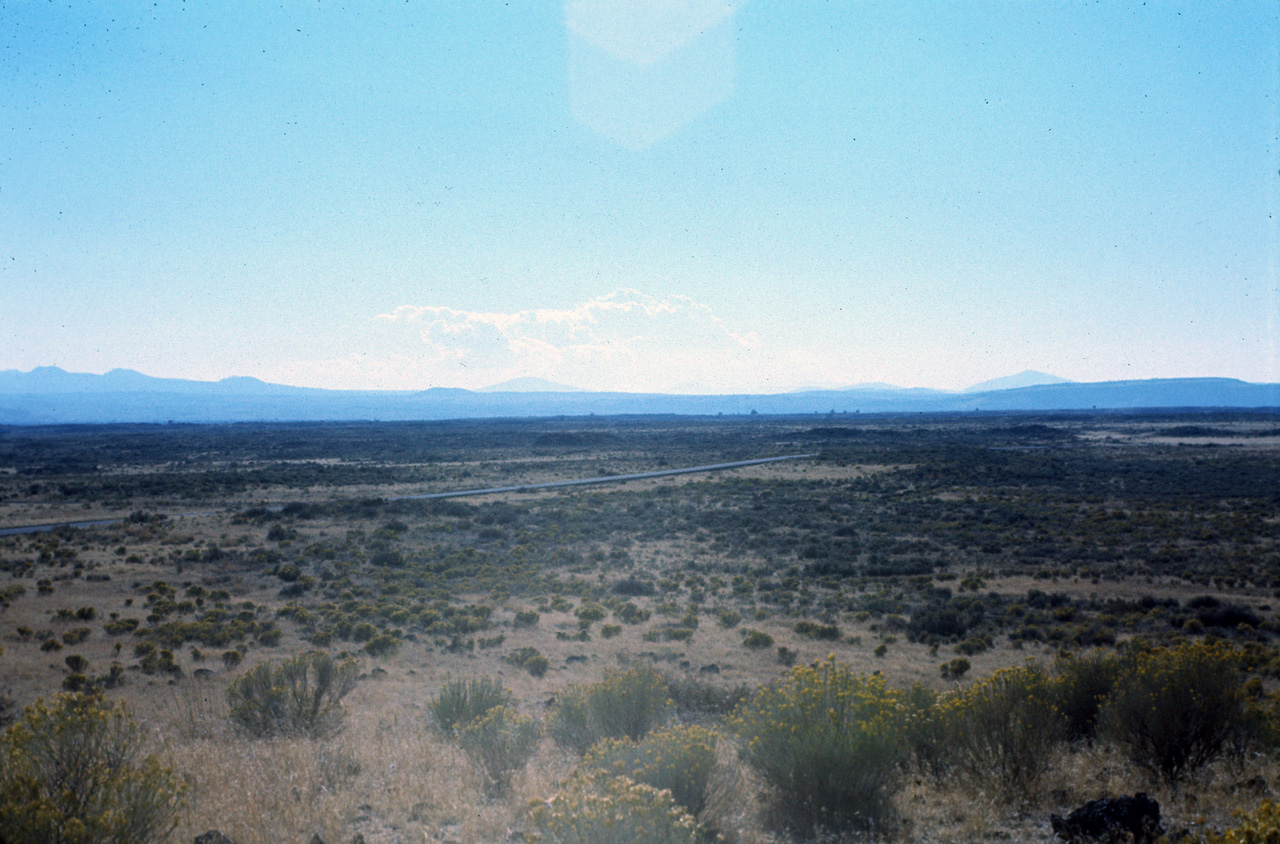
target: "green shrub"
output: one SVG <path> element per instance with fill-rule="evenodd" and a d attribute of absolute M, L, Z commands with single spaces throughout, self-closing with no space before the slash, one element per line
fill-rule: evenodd
<path fill-rule="evenodd" d="M 718 624 L 726 629 L 730 629 L 736 626 L 741 622 L 742 618 L 740 613 L 731 609 L 725 608 L 717 611 L 716 615 Z"/>
<path fill-rule="evenodd" d="M 122 705 L 109 708 L 99 694 L 61 694 L 50 707 L 41 701 L 27 709 L 22 720 L 7 730 L 0 745 L 0 840 L 30 844 L 146 844 L 164 839 L 176 824 L 185 789 L 178 777 L 151 756 L 141 757 L 142 736 Z"/>
<path fill-rule="evenodd" d="M 633 625 L 637 625 L 648 621 L 651 615 L 650 611 L 646 609 L 642 609 L 633 603 L 629 602 L 624 602 L 615 608 L 613 612 L 615 618 L 627 624 Z"/>
<path fill-rule="evenodd" d="M 91 632 L 89 628 L 82 627 L 69 630 L 63 633 L 62 640 L 63 644 L 68 645 L 75 645 L 80 643 L 87 639 Z"/>
<path fill-rule="evenodd" d="M 181 667 L 177 664 L 174 654 L 168 649 L 153 649 L 143 652 L 139 665 L 143 673 L 150 675 L 165 673 L 181 676 L 182 672 Z"/>
<path fill-rule="evenodd" d="M 963 657 L 959 657 L 953 659 L 946 663 L 940 665 L 940 674 L 944 679 L 953 680 L 958 680 L 966 674 L 971 667 L 969 660 Z"/>
<path fill-rule="evenodd" d="M 674 726 L 653 731 L 638 742 L 625 738 L 602 741 L 590 749 L 584 760 L 584 768 L 603 771 L 615 776 L 625 776 L 633 781 L 669 791 L 677 803 L 695 817 L 701 814 L 707 803 L 711 776 L 715 768 L 717 734 L 701 726 Z"/>
<path fill-rule="evenodd" d="M 601 739 L 626 737 L 637 740 L 668 719 L 672 705 L 666 681 L 660 673 L 650 667 L 636 667 L 623 672 L 611 672 L 601 681 L 591 685 L 567 687 L 561 694 L 550 725 L 550 734 L 560 745 L 581 753 Z"/>
<path fill-rule="evenodd" d="M 824 625 L 808 621 L 796 622 L 793 629 L 798 635 L 817 640 L 837 641 L 840 637 L 840 631 L 836 625 Z"/>
<path fill-rule="evenodd" d="M 511 705 L 511 693 L 495 680 L 487 678 L 472 678 L 447 682 L 436 697 L 428 705 L 429 712 L 437 728 L 444 733 L 460 732 L 494 707 Z"/>
<path fill-rule="evenodd" d="M 670 793 L 624 778 L 597 773 L 592 776 L 572 776 L 563 789 L 544 804 L 536 806 L 530 816 L 538 831 L 536 839 L 544 844 L 697 844 L 698 830 L 695 820 L 676 805 Z"/>
<path fill-rule="evenodd" d="M 772 647 L 774 643 L 773 638 L 769 635 L 760 631 L 749 629 L 743 631 L 743 646 L 749 649 L 756 650 L 760 650 Z"/>
<path fill-rule="evenodd" d="M 236 679 L 227 690 L 231 719 L 253 736 L 302 736 L 317 738 L 334 733 L 340 728 L 344 713 L 340 701 L 355 687 L 359 669 L 354 660 L 348 659 L 339 662 L 323 652 L 311 652 L 277 663 L 262 663 Z"/>
<path fill-rule="evenodd" d="M 1091 741 L 1095 738 L 1101 709 L 1119 677 L 1122 665 L 1117 654 L 1096 651 L 1085 655 L 1064 655 L 1055 661 L 1054 701 L 1063 715 L 1066 738 L 1071 742 Z"/>
<path fill-rule="evenodd" d="M 1115 687 L 1100 715 L 1105 733 L 1136 764 L 1172 782 L 1209 761 L 1221 751 L 1228 739 L 1244 720 L 1243 682 L 1234 652 L 1224 643 L 1199 640 L 1172 647 L 1141 650 L 1127 658 Z"/>
<path fill-rule="evenodd" d="M 122 618 L 103 623 L 103 629 L 110 635 L 121 635 L 133 632 L 139 627 L 140 623 L 139 619 L 133 618 Z"/>
<path fill-rule="evenodd" d="M 536 626 L 540 618 L 539 613 L 532 611 L 520 611 L 515 614 L 513 622 L 514 628 L 527 628 Z"/>
<path fill-rule="evenodd" d="M 549 660 L 534 647 L 523 647 L 508 655 L 505 660 L 510 663 L 525 668 L 533 677 L 541 677 L 545 675 L 549 667 Z"/>
<path fill-rule="evenodd" d="M 964 656 L 971 656 L 987 651 L 992 645 L 992 640 L 990 636 L 972 636 L 955 645 L 954 650 L 955 652 Z"/>
<path fill-rule="evenodd" d="M 1054 707 L 1052 685 L 1043 670 L 1032 665 L 1001 670 L 965 689 L 944 695 L 937 704 L 948 744 L 949 756 L 972 785 L 993 791 L 1001 800 L 1013 801 L 1031 796 L 1052 762 L 1051 751 L 1063 732 L 1061 716 Z"/>
<path fill-rule="evenodd" d="M 604 607 L 594 603 L 583 603 L 574 612 L 575 617 L 581 622 L 584 622 L 589 624 L 604 619 L 607 613 Z"/>
<path fill-rule="evenodd" d="M 873 828 L 890 816 L 892 796 L 899 786 L 899 770 L 906 753 L 899 695 L 887 688 L 882 677 L 859 675 L 831 659 L 824 663 L 794 668 L 774 685 L 763 688 L 731 715 L 728 723 L 742 740 L 742 758 L 762 776 L 775 792 L 777 821 L 806 838 L 821 829 Z"/>
<path fill-rule="evenodd" d="M 460 731 L 459 740 L 462 747 L 484 770 L 486 777 L 486 792 L 491 796 L 497 797 L 509 794 L 512 775 L 526 765 L 536 749 L 538 738 L 538 729 L 532 718 L 517 713 L 508 706 L 499 705 L 493 707 Z"/>
<path fill-rule="evenodd" d="M 746 685 L 727 687 L 705 681 L 699 677 L 688 674 L 676 674 L 666 678 L 671 699 L 681 722 L 716 720 L 732 712 L 751 693 Z"/>
<path fill-rule="evenodd" d="M 621 634 L 623 628 L 619 625 L 602 625 L 599 632 L 600 632 L 601 637 L 607 639 L 615 637 Z"/>
<path fill-rule="evenodd" d="M 386 657 L 395 653 L 399 648 L 401 643 L 399 639 L 389 634 L 379 634 L 365 644 L 362 649 L 371 656 L 376 657 Z"/>

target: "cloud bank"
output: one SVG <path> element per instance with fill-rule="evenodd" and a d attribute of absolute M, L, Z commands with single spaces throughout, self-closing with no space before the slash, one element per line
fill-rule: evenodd
<path fill-rule="evenodd" d="M 706 305 L 677 294 L 659 299 L 631 289 L 624 289 L 563 309 L 534 309 L 507 313 L 463 310 L 444 306 L 403 305 L 376 318 L 391 330 L 410 331 L 421 343 L 417 353 L 403 351 L 435 374 L 440 382 L 476 387 L 518 376 L 536 376 L 597 390 L 666 391 L 736 389 L 760 344 L 755 333 L 734 331 Z"/>

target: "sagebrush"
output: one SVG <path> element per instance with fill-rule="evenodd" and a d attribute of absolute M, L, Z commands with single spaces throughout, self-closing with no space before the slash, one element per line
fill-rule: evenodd
<path fill-rule="evenodd" d="M 301 736 L 317 738 L 332 734 L 341 728 L 344 713 L 340 702 L 356 685 L 359 673 L 358 666 L 353 659 L 336 660 L 324 652 L 309 652 L 283 661 L 262 663 L 236 679 L 227 690 L 231 719 L 254 737 L 283 736 Z"/>
<path fill-rule="evenodd" d="M 0 745 L 0 840 L 28 844 L 145 844 L 164 839 L 176 824 L 186 790 L 179 777 L 151 755 L 143 755 L 141 734 L 122 704 L 108 706 L 99 693 L 72 693 L 60 695 L 51 706 L 40 701 L 27 709 L 22 720 L 7 730 Z"/>
<path fill-rule="evenodd" d="M 795 668 L 774 685 L 761 689 L 732 715 L 728 723 L 741 739 L 741 755 L 776 793 L 775 813 L 783 825 L 806 837 L 821 829 L 874 828 L 888 822 L 892 813 L 891 799 L 900 786 L 901 765 L 906 755 L 901 695 L 889 689 L 880 675 L 860 675 L 830 659 L 823 663 Z"/>

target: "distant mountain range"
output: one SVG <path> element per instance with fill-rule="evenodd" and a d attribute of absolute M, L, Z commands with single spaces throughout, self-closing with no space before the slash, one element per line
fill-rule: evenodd
<path fill-rule="evenodd" d="M 489 393 L 496 392 L 583 392 L 582 388 L 560 384 L 536 377 L 519 377 L 480 389 L 479 392 Z"/>
<path fill-rule="evenodd" d="M 334 421 L 654 414 L 695 415 L 1005 411 L 1106 410 L 1154 408 L 1280 408 L 1280 384 L 1256 384 L 1228 378 L 1196 378 L 1077 383 L 1030 371 L 980 384 L 961 392 L 869 385 L 836 390 L 810 390 L 780 394 L 695 395 L 583 391 L 534 379 L 518 379 L 481 391 L 438 387 L 422 391 L 347 391 L 274 385 L 254 378 L 238 377 L 211 382 L 155 378 L 130 370 L 117 369 L 102 375 L 70 373 L 56 367 L 41 367 L 28 372 L 0 370 L 0 424 L 17 425 L 141 422 Z"/>
<path fill-rule="evenodd" d="M 1072 383 L 1066 379 L 1034 370 L 1026 370 L 1017 374 L 985 381 L 966 388 L 963 392 L 968 393 L 988 392 L 999 390 L 1015 389 L 1025 387 Z"/>

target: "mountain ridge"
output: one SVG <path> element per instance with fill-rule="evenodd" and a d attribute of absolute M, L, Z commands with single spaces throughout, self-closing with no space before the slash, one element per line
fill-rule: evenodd
<path fill-rule="evenodd" d="M 156 378 L 130 370 L 114 370 L 104 375 L 69 373 L 56 367 L 39 367 L 30 372 L 0 371 L 0 425 L 186 422 L 409 420 L 472 418 L 611 415 L 694 415 L 910 413 L 923 412 L 1121 410 L 1164 408 L 1280 408 L 1280 384 L 1255 384 L 1232 378 L 1139 379 L 1101 382 L 1054 382 L 975 392 L 956 392 L 917 388 L 886 389 L 881 385 L 840 390 L 812 390 L 794 393 L 709 395 L 573 391 L 477 391 L 439 386 L 419 391 L 349 391 L 276 385 L 243 375 L 212 382 Z"/>

